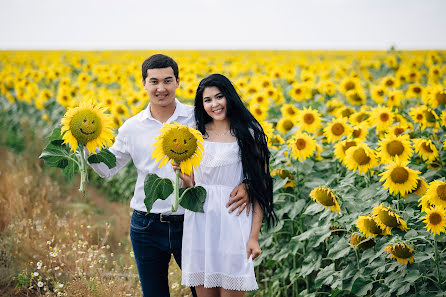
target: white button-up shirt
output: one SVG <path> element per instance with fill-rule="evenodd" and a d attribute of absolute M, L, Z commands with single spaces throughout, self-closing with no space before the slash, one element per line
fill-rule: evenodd
<path fill-rule="evenodd" d="M 144 188 L 144 182 L 147 174 L 153 173 L 163 178 L 170 178 L 173 182 L 175 179 L 175 174 L 169 163 L 161 168 L 158 167 L 159 163 L 155 163 L 155 159 L 152 159 L 153 146 L 155 139 L 160 133 L 159 129 L 163 127 L 163 123 L 153 118 L 150 111 L 150 103 L 147 108 L 127 120 L 119 129 L 114 143 L 109 149 L 116 157 L 116 167 L 110 169 L 103 163 L 93 164 L 89 164 L 101 177 L 106 178 L 113 176 L 132 159 L 137 171 L 137 179 L 133 196 L 130 202 L 130 207 L 136 210 L 147 212 L 144 202 L 145 197 Z M 192 127 L 195 125 L 195 121 L 193 111 L 194 107 L 180 103 L 176 98 L 176 108 L 172 115 L 166 122 L 171 124 L 175 122 Z M 172 214 L 171 207 L 173 200 L 173 193 L 167 199 L 163 200 L 159 199 L 155 201 L 150 212 L 153 213 Z M 184 214 L 184 209 L 180 205 L 178 209 L 174 214 Z"/>

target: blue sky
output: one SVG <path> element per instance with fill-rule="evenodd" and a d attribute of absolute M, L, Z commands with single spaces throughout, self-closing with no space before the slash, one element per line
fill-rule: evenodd
<path fill-rule="evenodd" d="M 393 45 L 398 49 L 446 49 L 446 1 L 438 0 L 277 0 L 173 0 L 169 1 L 135 0 L 0 0 L 0 49 L 385 49 Z"/>

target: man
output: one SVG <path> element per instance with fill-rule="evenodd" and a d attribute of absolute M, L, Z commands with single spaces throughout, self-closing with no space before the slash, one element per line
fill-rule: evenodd
<path fill-rule="evenodd" d="M 175 92 L 179 85 L 178 64 L 171 58 L 161 54 L 156 54 L 145 60 L 142 65 L 143 85 L 149 96 L 149 104 L 147 108 L 129 119 L 120 127 L 114 143 L 110 150 L 116 157 L 116 167 L 110 169 L 103 163 L 90 165 L 100 176 L 106 178 L 114 175 L 132 159 L 138 174 L 133 197 L 129 206 L 134 209 L 130 226 L 130 235 L 144 297 L 152 296 L 159 297 L 169 296 L 168 277 L 168 266 L 172 253 L 177 263 L 181 268 L 181 250 L 183 226 L 184 209 L 180 206 L 177 212 L 171 213 L 173 194 L 165 200 L 156 200 L 148 214 L 144 202 L 145 197 L 144 188 L 144 181 L 147 174 L 154 173 L 161 177 L 174 179 L 175 174 L 170 166 L 164 166 L 158 169 L 158 165 L 151 156 L 154 148 L 152 145 L 159 134 L 159 129 L 163 127 L 163 123 L 177 123 L 189 126 L 194 126 L 193 106 L 184 105 L 175 98 Z M 228 199 L 228 207 L 232 204 L 231 212 L 239 207 L 238 215 L 246 208 L 249 213 L 249 205 L 247 192 L 243 184 L 235 188 Z M 193 296 L 196 296 L 195 290 L 192 289 Z"/>

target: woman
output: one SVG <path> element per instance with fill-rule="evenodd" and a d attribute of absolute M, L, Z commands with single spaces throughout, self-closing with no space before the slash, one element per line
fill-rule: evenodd
<path fill-rule="evenodd" d="M 213 74 L 200 81 L 195 98 L 195 114 L 197 129 L 204 135 L 204 156 L 199 167 L 192 176 L 180 175 L 185 186 L 201 185 L 206 189 L 207 195 L 203 213 L 186 211 L 184 224 L 182 256 L 182 284 L 189 286 L 195 286 L 199 297 L 216 296 L 243 296 L 245 291 L 258 289 L 254 273 L 253 261 L 261 252 L 258 242 L 258 236 L 264 215 L 268 226 L 276 221 L 273 208 L 272 179 L 269 172 L 269 154 L 266 137 L 260 125 L 243 104 L 233 85 L 224 75 Z M 243 181 L 245 184 L 253 207 L 249 214 L 238 216 L 228 212 L 225 206 L 228 196 L 232 189 Z M 174 169 L 179 167 L 174 165 Z"/>

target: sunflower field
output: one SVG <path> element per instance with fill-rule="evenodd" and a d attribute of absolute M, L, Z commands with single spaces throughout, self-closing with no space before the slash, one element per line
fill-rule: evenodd
<path fill-rule="evenodd" d="M 222 73 L 233 81 L 247 106 L 262 125 L 267 135 L 271 156 L 270 169 L 275 180 L 274 195 L 278 224 L 269 229 L 263 228 L 260 240 L 262 254 L 256 262 L 256 274 L 260 288 L 251 296 L 445 296 L 446 288 L 446 167 L 446 51 L 164 51 L 178 62 L 180 81 L 177 98 L 191 105 L 200 79 L 211 73 Z M 140 64 L 155 51 L 115 51 L 93 52 L 49 51 L 2 51 L 0 55 L 0 143 L 19 153 L 24 150 L 30 137 L 46 139 L 53 129 L 59 127 L 61 119 L 69 107 L 77 106 L 85 98 L 93 99 L 106 108 L 114 129 L 147 106 L 148 96 L 142 85 Z M 136 176 L 135 170 L 130 164 L 113 178 L 104 181 L 89 171 L 89 181 L 113 199 L 126 202 L 132 197 Z"/>

